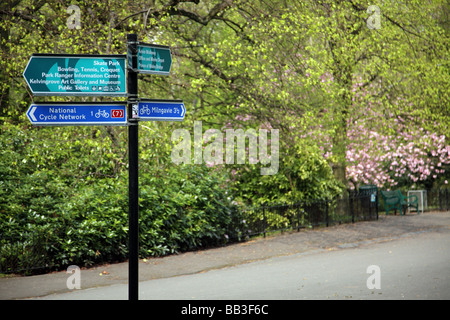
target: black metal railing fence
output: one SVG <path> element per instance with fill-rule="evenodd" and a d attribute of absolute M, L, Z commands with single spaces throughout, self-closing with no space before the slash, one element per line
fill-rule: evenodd
<path fill-rule="evenodd" d="M 425 210 L 429 211 L 433 210 L 442 211 L 450 211 L 450 191 L 449 187 L 444 189 L 435 189 L 427 190 L 427 207 Z"/>
<path fill-rule="evenodd" d="M 314 201 L 302 201 L 291 203 L 268 204 L 246 210 L 243 223 L 244 235 L 253 236 L 277 231 L 296 230 L 298 231 L 303 228 L 312 228 L 322 226 L 327 227 L 334 224 L 346 223 L 367 220 L 374 220 L 378 219 L 378 198 L 365 193 L 354 192 L 350 192 L 341 197 L 333 199 L 322 199 Z"/>
<path fill-rule="evenodd" d="M 353 191 L 334 199 L 321 199 L 314 201 L 300 201 L 291 203 L 269 204 L 246 209 L 232 208 L 234 220 L 228 228 L 230 230 L 229 237 L 230 241 L 243 241 L 253 236 L 262 235 L 273 232 L 292 230 L 299 231 L 303 228 L 325 227 L 336 224 L 378 219 L 379 212 L 384 212 L 378 196 L 368 193 Z M 55 244 L 51 243 L 47 235 L 31 233 L 23 233 L 14 237 L 6 237 L 0 230 L 0 274 L 17 273 L 26 274 L 41 273 L 54 268 L 51 257 Z M 436 210 L 445 211 L 450 211 L 450 189 L 435 189 L 427 191 L 427 203 L 426 211 Z"/>
<path fill-rule="evenodd" d="M 51 269 L 54 265 L 50 262 L 49 255 L 49 248 L 52 244 L 50 243 L 45 235 L 33 233 L 22 233 L 14 237 L 10 236 L 5 236 L 0 232 L 0 273 L 6 274 L 13 273 L 28 274 L 41 273 Z"/>

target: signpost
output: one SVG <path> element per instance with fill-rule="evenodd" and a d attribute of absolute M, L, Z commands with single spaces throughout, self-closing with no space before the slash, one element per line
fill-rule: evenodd
<path fill-rule="evenodd" d="M 138 112 L 139 120 L 154 121 L 183 121 L 186 110 L 184 104 L 182 100 L 141 100 L 138 105 Z"/>
<path fill-rule="evenodd" d="M 57 95 L 82 96 L 126 96 L 125 55 L 68 55 L 46 54 L 33 54 L 28 63 L 23 75 L 34 96 Z"/>
<path fill-rule="evenodd" d="M 138 100 L 138 73 L 165 75 L 169 74 L 172 62 L 170 48 L 166 46 L 155 45 L 138 42 L 136 34 L 127 34 L 127 55 L 76 55 L 54 54 L 33 54 L 28 63 L 23 75 L 34 96 L 127 96 L 127 102 L 72 102 L 68 103 L 58 102 L 33 103 L 27 111 L 27 117 L 33 125 L 46 126 L 93 125 L 128 125 L 129 177 L 129 300 L 138 300 L 139 224 L 138 141 L 139 131 L 139 121 L 183 121 L 186 111 L 183 101 L 179 100 Z M 127 63 L 127 77 L 125 77 L 125 59 Z"/>
<path fill-rule="evenodd" d="M 127 125 L 126 110 L 126 103 L 116 103 L 111 102 L 107 103 L 37 103 L 31 105 L 27 112 L 27 117 L 33 125 L 48 126 L 92 125 Z"/>

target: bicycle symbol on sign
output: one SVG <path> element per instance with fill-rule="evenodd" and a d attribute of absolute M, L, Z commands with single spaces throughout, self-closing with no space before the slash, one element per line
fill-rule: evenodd
<path fill-rule="evenodd" d="M 144 104 L 140 111 L 140 114 L 145 114 L 149 115 L 151 114 L 151 110 L 149 109 L 147 105 Z"/>
<path fill-rule="evenodd" d="M 97 113 L 95 113 L 95 117 L 98 118 L 102 117 L 106 118 L 110 118 L 108 117 L 110 116 L 108 112 L 105 111 L 107 110 L 103 110 L 99 109 Z"/>

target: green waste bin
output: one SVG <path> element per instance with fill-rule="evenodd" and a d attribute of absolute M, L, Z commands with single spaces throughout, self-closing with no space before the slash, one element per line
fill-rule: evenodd
<path fill-rule="evenodd" d="M 359 187 L 359 194 L 362 196 L 369 196 L 370 198 L 370 202 L 372 203 L 376 203 L 377 201 L 378 189 L 376 185 L 363 185 Z"/>
<path fill-rule="evenodd" d="M 369 208 L 369 214 L 371 217 L 373 213 L 377 214 L 376 215 L 377 220 L 378 218 L 378 189 L 376 185 L 363 185 L 359 187 L 359 194 L 361 201 L 361 205 L 364 207 Z"/>

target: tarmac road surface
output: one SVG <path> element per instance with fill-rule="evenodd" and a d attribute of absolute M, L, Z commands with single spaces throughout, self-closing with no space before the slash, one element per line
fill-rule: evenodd
<path fill-rule="evenodd" d="M 214 299 L 250 300 L 345 299 L 418 299 L 422 300 L 435 299 L 450 300 L 450 246 L 449 213 L 439 213 L 427 216 L 433 223 L 426 223 L 427 215 L 399 217 L 389 217 L 407 224 L 413 221 L 420 227 L 406 230 L 390 237 L 385 236 L 325 246 L 301 252 L 279 255 L 211 269 L 190 274 L 183 274 L 143 281 L 139 285 L 139 298 L 155 300 L 205 300 Z M 65 300 L 80 299 L 94 300 L 99 299 L 128 299 L 128 285 L 123 283 L 47 295 L 35 299 Z M 381 221 L 368 223 L 379 227 Z M 329 232 L 323 230 L 313 232 Z M 353 225 L 358 229 L 358 224 Z"/>

